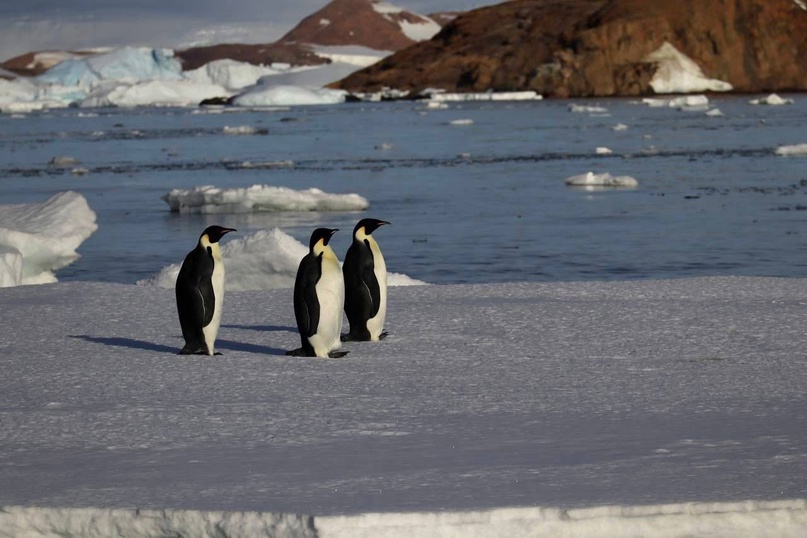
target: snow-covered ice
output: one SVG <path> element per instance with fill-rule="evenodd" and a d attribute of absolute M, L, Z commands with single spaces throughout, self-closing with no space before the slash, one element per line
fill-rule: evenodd
<path fill-rule="evenodd" d="M 602 173 L 595 173 L 590 171 L 586 173 L 569 177 L 565 179 L 565 184 L 569 186 L 578 187 L 600 187 L 633 188 L 638 186 L 638 181 L 634 178 L 630 176 L 614 176 L 608 172 Z"/>
<path fill-rule="evenodd" d="M 66 60 L 56 65 L 37 78 L 41 81 L 68 86 L 88 85 L 103 80 L 119 80 L 123 79 L 146 80 L 159 79 L 182 80 L 181 65 L 171 49 L 159 49 L 144 47 L 124 47 L 104 53 Z"/>
<path fill-rule="evenodd" d="M 307 87 L 292 85 L 277 85 L 274 80 L 270 81 L 267 77 L 263 77 L 256 85 L 248 87 L 232 100 L 233 105 L 252 107 L 287 105 L 310 105 L 333 104 L 344 102 L 347 94 L 344 90 L 335 90 L 317 87 Z"/>
<path fill-rule="evenodd" d="M 797 538 L 807 533 L 804 479 L 807 474 L 807 399 L 803 385 L 807 293 L 802 279 L 716 277 L 654 281 L 521 283 L 391 288 L 387 324 L 390 336 L 380 343 L 347 343 L 348 356 L 340 360 L 291 358 L 282 353 L 298 345 L 290 289 L 228 293 L 218 344 L 223 357 L 177 356 L 181 342 L 172 289 L 78 282 L 0 289 L 0 363 L 0 536 L 85 536 L 124 535 L 366 537 L 508 536 L 641 536 L 647 538 L 722 536 Z"/>
<path fill-rule="evenodd" d="M 71 191 L 66 191 L 53 196 L 43 202 L 26 204 L 0 205 L 0 287 L 24 284 L 39 284 L 56 282 L 55 271 L 68 265 L 80 257 L 75 250 L 97 229 L 96 216 L 81 194 Z"/>
<path fill-rule="evenodd" d="M 654 108 L 661 107 L 667 107 L 676 108 L 680 110 L 695 111 L 704 111 L 708 110 L 709 104 L 709 100 L 707 96 L 703 95 L 688 95 L 684 96 L 667 98 L 662 97 L 646 98 L 642 98 L 642 103 Z"/>
<path fill-rule="evenodd" d="M 247 236 L 229 241 L 222 245 L 221 250 L 226 270 L 225 287 L 230 291 L 264 290 L 271 289 L 293 288 L 297 271 L 300 261 L 308 252 L 309 248 L 278 228 L 267 230 L 261 230 Z M 155 286 L 165 288 L 174 288 L 181 264 L 180 261 L 165 267 L 151 278 L 136 282 L 142 286 Z M 401 274 L 389 272 L 388 277 L 388 285 L 393 286 L 423 285 L 426 283 Z"/>
<path fill-rule="evenodd" d="M 544 97 L 534 91 L 488 92 L 471 92 L 465 93 L 441 92 L 429 92 L 428 107 L 439 106 L 439 103 L 448 102 L 495 101 L 525 101 L 540 100 Z"/>
<path fill-rule="evenodd" d="M 589 113 L 598 114 L 607 113 L 608 109 L 600 106 L 588 105 L 575 104 L 571 104 L 569 107 L 569 111 L 575 113 Z"/>
<path fill-rule="evenodd" d="M 278 211 L 359 211 L 369 208 L 369 203 L 367 199 L 355 193 L 341 194 L 328 193 L 316 188 L 296 190 L 290 188 L 265 185 L 254 185 L 250 187 L 225 189 L 209 185 L 185 189 L 174 189 L 162 196 L 172 212 L 212 214 L 229 213 L 244 213 Z"/>
<path fill-rule="evenodd" d="M 786 145 L 778 147 L 775 151 L 776 154 L 782 156 L 807 156 L 807 142 L 802 144 Z"/>
<path fill-rule="evenodd" d="M 691 59 L 682 53 L 669 42 L 665 42 L 659 49 L 650 54 L 645 58 L 645 62 L 653 62 L 657 64 L 657 70 L 649 84 L 657 94 L 672 93 L 694 93 L 707 91 L 722 92 L 732 90 L 732 85 L 726 82 L 715 79 L 710 79 L 706 77 L 699 66 Z"/>

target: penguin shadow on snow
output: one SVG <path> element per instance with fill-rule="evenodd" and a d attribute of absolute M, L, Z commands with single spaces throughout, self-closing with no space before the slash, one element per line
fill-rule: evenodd
<path fill-rule="evenodd" d="M 278 348 L 236 341 L 217 339 L 216 344 L 217 348 L 224 350 L 270 355 L 276 355 L 281 356 L 285 354 L 285 350 Z"/>
<path fill-rule="evenodd" d="M 222 325 L 222 328 L 245 330 L 250 330 L 262 332 L 290 332 L 295 333 L 298 331 L 293 327 L 284 326 L 262 325 L 234 325 L 230 324 L 228 325 Z"/>
<path fill-rule="evenodd" d="M 87 335 L 68 335 L 69 338 L 81 339 L 88 342 L 97 343 L 109 346 L 120 347 L 176 354 L 178 348 L 134 339 L 119 337 L 99 337 Z"/>

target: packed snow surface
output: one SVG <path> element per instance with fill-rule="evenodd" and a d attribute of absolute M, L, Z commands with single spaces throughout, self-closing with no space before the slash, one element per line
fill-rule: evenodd
<path fill-rule="evenodd" d="M 66 266 L 80 257 L 75 250 L 98 228 L 95 214 L 81 194 L 71 191 L 67 191 L 55 195 L 40 203 L 0 205 L 0 287 L 24 284 L 36 284 L 57 282 L 54 271 Z"/>
<path fill-rule="evenodd" d="M 169 205 L 172 212 L 213 214 L 228 213 L 245 213 L 275 211 L 359 211 L 369 208 L 369 203 L 367 199 L 355 193 L 341 194 L 327 193 L 317 188 L 297 190 L 291 188 L 266 185 L 254 185 L 250 187 L 226 189 L 209 185 L 195 187 L 191 189 L 173 189 L 161 197 Z"/>
<path fill-rule="evenodd" d="M 234 291 L 259 290 L 293 288 L 297 271 L 300 261 L 308 252 L 309 248 L 278 228 L 267 230 L 260 230 L 250 235 L 226 242 L 220 247 L 226 271 L 225 289 Z M 181 265 L 180 261 L 165 267 L 149 279 L 138 281 L 137 285 L 174 288 Z M 423 285 L 426 283 L 401 274 L 388 273 L 388 285 L 395 286 Z M 188 251 L 195 245 L 190 245 Z"/>
<path fill-rule="evenodd" d="M 709 91 L 722 92 L 732 90 L 732 85 L 726 82 L 715 79 L 710 79 L 706 77 L 699 66 L 691 59 L 682 53 L 669 42 L 665 42 L 659 49 L 650 54 L 645 58 L 645 62 L 653 62 L 657 64 L 657 69 L 649 84 L 656 93 L 662 94 L 667 93 L 689 93 Z"/>
<path fill-rule="evenodd" d="M 635 178 L 628 176 L 614 176 L 607 172 L 603 173 L 595 173 L 590 171 L 586 173 L 569 177 L 565 179 L 566 185 L 576 187 L 623 187 L 632 188 L 638 186 L 638 182 Z M 597 151 L 597 153 L 609 153 Z"/>
<path fill-rule="evenodd" d="M 807 398 L 803 385 L 807 293 L 802 279 L 718 277 L 653 281 L 522 283 L 391 288 L 385 341 L 344 344 L 350 354 L 339 360 L 286 357 L 284 351 L 298 346 L 290 289 L 228 293 L 218 344 L 223 356 L 177 356 L 181 342 L 172 289 L 80 282 L 0 289 L 0 368 L 0 532 L 8 536 L 305 536 L 333 537 L 470 536 L 641 536 L 646 538 L 700 536 L 803 537 L 807 532 L 804 478 L 807 474 Z"/>

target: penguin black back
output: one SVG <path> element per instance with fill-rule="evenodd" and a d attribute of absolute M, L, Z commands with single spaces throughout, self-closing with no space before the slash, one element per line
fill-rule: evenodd
<path fill-rule="evenodd" d="M 378 219 L 366 218 L 360 220 L 354 228 L 353 240 L 346 254 L 343 269 L 345 285 L 345 311 L 350 327 L 349 332 L 343 336 L 343 341 L 358 341 L 377 340 L 385 337 L 386 333 L 382 332 L 386 311 L 386 266 L 380 248 L 371 235 L 379 227 L 391 223 Z"/>

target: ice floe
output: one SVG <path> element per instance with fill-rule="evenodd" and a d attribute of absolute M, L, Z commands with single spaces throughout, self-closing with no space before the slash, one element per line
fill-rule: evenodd
<path fill-rule="evenodd" d="M 246 89 L 232 100 L 232 104 L 239 106 L 255 107 L 285 105 L 312 105 L 344 103 L 347 92 L 340 90 L 334 90 L 325 88 L 305 87 L 286 85 L 275 85 L 263 78 L 257 84 Z"/>
<path fill-rule="evenodd" d="M 596 188 L 598 187 L 633 188 L 638 186 L 638 182 L 635 178 L 628 176 L 614 176 L 607 172 L 603 173 L 595 173 L 590 171 L 586 173 L 569 177 L 565 179 L 565 185 L 575 187 L 591 187 Z"/>
<path fill-rule="evenodd" d="M 807 143 L 802 143 L 804 144 L 786 145 L 778 147 L 775 151 L 776 154 L 782 156 L 807 156 Z"/>
<path fill-rule="evenodd" d="M 357 194 L 336 194 L 328 193 L 316 188 L 296 190 L 290 188 L 265 185 L 254 185 L 250 187 L 225 189 L 209 185 L 195 187 L 191 189 L 174 189 L 161 197 L 169 205 L 172 212 L 209 214 L 267 212 L 276 211 L 359 211 L 369 208 L 369 203 L 367 199 Z"/>
<path fill-rule="evenodd" d="M 668 107 L 688 111 L 704 111 L 708 110 L 709 104 L 709 100 L 707 96 L 703 95 L 687 95 L 678 97 L 659 97 L 643 98 L 641 102 L 653 108 Z"/>
<path fill-rule="evenodd" d="M 268 230 L 260 230 L 250 235 L 227 242 L 221 246 L 221 251 L 226 269 L 226 278 L 225 285 L 227 290 L 240 291 L 270 289 L 293 288 L 296 274 L 300 261 L 308 252 L 309 248 L 278 228 Z M 139 281 L 137 285 L 173 288 L 181 265 L 177 263 L 165 267 L 151 278 Z M 393 286 L 422 285 L 426 283 L 401 274 L 388 273 L 388 285 Z"/>
<path fill-rule="evenodd" d="M 483 92 L 479 93 L 471 92 L 467 93 L 439 92 L 436 91 L 429 93 L 430 102 L 427 105 L 437 107 L 438 105 L 432 105 L 433 102 L 439 103 L 446 102 L 483 101 L 517 101 L 540 100 L 544 97 L 534 91 L 489 92 Z"/>
<path fill-rule="evenodd" d="M 56 282 L 55 271 L 68 265 L 80 257 L 76 250 L 97 228 L 96 216 L 81 193 L 67 191 L 54 195 L 44 202 L 0 206 L 0 287 L 24 284 L 39 284 Z"/>
<path fill-rule="evenodd" d="M 660 48 L 650 54 L 645 58 L 645 62 L 652 62 L 657 64 L 657 69 L 649 84 L 657 94 L 673 93 L 691 93 L 708 91 L 723 92 L 732 90 L 732 85 L 726 82 L 706 77 L 699 66 L 691 59 L 682 53 L 669 42 L 665 42 Z"/>
<path fill-rule="evenodd" d="M 792 104 L 794 101 L 793 99 L 783 98 L 776 94 L 773 93 L 765 97 L 749 100 L 749 104 L 756 105 L 769 105 L 776 106 L 788 104 Z"/>

